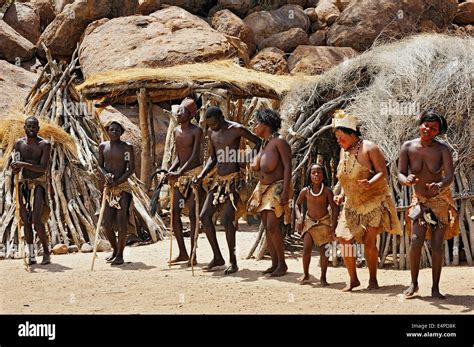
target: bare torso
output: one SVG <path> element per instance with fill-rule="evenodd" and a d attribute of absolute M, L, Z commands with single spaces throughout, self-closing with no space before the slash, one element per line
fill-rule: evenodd
<path fill-rule="evenodd" d="M 235 151 L 236 154 L 240 149 L 240 140 L 242 136 L 236 127 L 237 123 L 232 122 L 228 121 L 228 124 L 221 129 L 217 131 L 209 130 L 209 137 L 215 152 L 218 158 L 222 156 L 218 153 L 228 153 L 231 151 Z M 227 175 L 231 173 L 240 171 L 240 163 L 236 160 L 231 162 L 227 160 L 223 161 L 217 160 L 217 171 L 218 175 L 222 176 Z"/>
<path fill-rule="evenodd" d="M 28 144 L 26 137 L 19 139 L 17 143 L 17 148 L 20 153 L 21 157 L 21 161 L 34 165 L 40 165 L 44 153 L 49 145 L 47 141 L 37 136 L 36 142 Z M 24 167 L 22 173 L 24 178 L 36 178 L 41 177 L 44 173 L 35 172 L 28 169 Z"/>
<path fill-rule="evenodd" d="M 427 189 L 426 184 L 428 183 L 441 181 L 443 177 L 443 165 L 442 154 L 443 150 L 449 150 L 447 146 L 437 141 L 434 141 L 432 146 L 425 147 L 421 145 L 419 138 L 406 143 L 408 144 L 407 148 L 408 162 L 410 173 L 415 175 L 419 180 L 414 186 L 415 193 L 420 196 L 431 197 L 437 194 L 437 192 L 432 190 Z"/>
<path fill-rule="evenodd" d="M 114 143 L 110 141 L 102 142 L 101 146 L 103 149 L 103 155 L 104 161 L 103 166 L 106 172 L 114 175 L 115 179 L 119 178 L 126 172 L 128 167 L 128 163 L 127 156 L 129 157 L 133 151 L 132 146 L 125 142 L 121 141 Z"/>
<path fill-rule="evenodd" d="M 179 167 L 183 166 L 192 156 L 195 143 L 197 140 L 198 136 L 202 130 L 198 127 L 192 124 L 188 127 L 183 129 L 181 126 L 176 128 L 175 132 L 176 150 L 179 162 Z M 199 156 L 196 156 L 186 169 L 188 171 L 193 169 L 201 165 L 201 162 Z"/>
<path fill-rule="evenodd" d="M 255 158 L 251 166 L 252 170 L 256 171 L 260 181 L 263 184 L 270 184 L 277 181 L 282 180 L 284 176 L 284 171 L 283 162 L 281 157 L 279 153 L 277 145 L 278 141 L 285 141 L 283 137 L 279 136 L 279 138 L 272 139 L 265 147 L 261 149 L 257 156 Z"/>
<path fill-rule="evenodd" d="M 328 206 L 332 200 L 332 193 L 328 187 L 324 187 L 321 194 L 318 197 L 313 195 L 318 195 L 319 191 L 316 192 L 311 190 L 311 192 L 309 187 L 306 187 L 302 192 L 304 195 L 304 201 L 306 201 L 307 213 L 310 218 L 318 220 L 324 217 L 328 214 Z"/>

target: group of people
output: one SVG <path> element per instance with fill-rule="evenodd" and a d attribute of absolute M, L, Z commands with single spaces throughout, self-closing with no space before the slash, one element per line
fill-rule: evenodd
<path fill-rule="evenodd" d="M 273 277 L 283 276 L 287 271 L 280 220 L 289 225 L 291 217 L 290 199 L 293 195 L 291 179 L 291 148 L 285 137 L 280 134 L 281 118 L 277 112 L 267 109 L 256 112 L 254 132 L 240 124 L 226 119 L 221 109 L 212 105 L 205 111 L 205 121 L 208 131 L 208 158 L 204 166 L 200 158 L 204 130 L 191 122 L 198 110 L 194 100 L 187 98 L 180 104 L 177 114 L 178 125 L 174 131 L 176 158 L 165 176 L 172 190 L 171 213 L 172 227 L 179 249 L 178 257 L 169 260 L 171 264 L 186 262 L 191 266 L 191 258 L 185 246 L 181 216 L 183 209 L 188 211 L 191 227 L 191 250 L 194 245 L 196 227 L 200 220 L 214 255 L 205 269 L 226 265 L 217 240 L 213 215 L 217 213 L 224 228 L 229 252 L 229 262 L 223 274 L 231 274 L 238 271 L 236 252 L 237 220 L 246 213 L 259 214 L 265 230 L 267 249 L 271 257 L 271 266 L 263 272 Z M 401 228 L 387 179 L 386 163 L 382 152 L 376 143 L 362 139 L 357 118 L 339 109 L 334 115 L 333 122 L 334 133 L 341 150 L 337 172 L 338 184 L 332 189 L 328 184 L 323 164 L 312 164 L 308 173 L 308 185 L 299 192 L 295 205 L 296 227 L 303 240 L 303 275 L 298 279 L 302 285 L 310 280 L 309 268 L 313 246 L 319 247 L 321 272 L 320 285 L 327 286 L 328 249 L 334 239 L 340 241 L 344 261 L 350 277 L 349 284 L 342 290 L 349 291 L 360 285 L 356 270 L 356 255 L 352 246 L 355 240 L 363 246 L 370 277 L 368 289 L 378 289 L 376 236 L 384 231 L 401 235 Z M 420 137 L 403 144 L 398 162 L 398 180 L 401 185 L 413 186 L 413 201 L 409 211 L 411 238 L 409 255 L 411 266 L 411 284 L 404 294 L 411 298 L 418 290 L 418 277 L 422 246 L 425 239 L 431 239 L 433 283 L 432 297 L 444 298 L 439 289 L 443 241 L 458 234 L 457 215 L 450 191 L 454 171 L 452 155 L 448 146 L 436 137 L 448 131 L 445 118 L 431 109 L 421 113 L 419 121 Z M 120 139 L 125 129 L 118 121 L 110 121 L 105 127 L 110 140 L 99 144 L 99 171 L 105 183 L 106 204 L 102 226 L 114 250 L 106 260 L 113 265 L 122 265 L 127 236 L 127 227 L 132 201 L 128 178 L 135 172 L 134 147 Z M 49 143 L 38 136 L 39 124 L 37 118 L 29 117 L 25 122 L 26 137 L 18 139 L 15 148 L 18 155 L 11 165 L 16 174 L 20 174 L 20 210 L 29 251 L 29 264 L 36 263 L 33 242 L 33 225 L 42 243 L 44 252 L 42 265 L 50 262 L 48 237 L 45 228 L 45 217 L 49 213 L 46 196 L 48 187 L 47 173 L 51 148 Z M 247 139 L 255 154 L 250 160 L 250 168 L 259 180 L 252 194 L 245 192 L 248 187 L 239 154 L 243 141 Z"/>

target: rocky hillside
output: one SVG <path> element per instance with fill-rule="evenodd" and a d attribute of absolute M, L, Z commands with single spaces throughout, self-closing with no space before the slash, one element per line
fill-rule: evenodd
<path fill-rule="evenodd" d="M 420 32 L 447 32 L 459 35 L 474 35 L 474 0 L 222 0 L 15 0 L 0 0 L 0 61 L 2 92 L 0 107 L 3 115 L 13 105 L 22 103 L 23 94 L 34 82 L 34 74 L 40 72 L 45 62 L 44 46 L 48 46 L 54 59 L 68 61 L 78 44 L 81 69 L 84 77 L 106 70 L 133 67 L 160 67 L 191 62 L 201 62 L 231 58 L 242 65 L 273 74 L 320 74 L 337 64 L 366 50 L 375 44 L 398 39 Z"/>

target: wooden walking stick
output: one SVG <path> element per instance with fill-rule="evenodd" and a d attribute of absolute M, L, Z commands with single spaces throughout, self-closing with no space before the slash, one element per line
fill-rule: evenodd
<path fill-rule="evenodd" d="M 173 216 L 174 196 L 174 185 L 173 180 L 170 186 L 170 232 L 170 249 L 169 264 L 169 268 L 171 268 L 172 254 L 173 233 Z"/>
<path fill-rule="evenodd" d="M 197 245 L 199 234 L 199 197 L 198 188 L 194 186 L 193 187 L 193 192 L 195 200 L 195 209 L 196 219 L 195 226 L 194 239 L 194 243 L 191 256 L 192 275 L 194 278 L 194 261 L 196 254 Z"/>
<path fill-rule="evenodd" d="M 103 192 L 101 207 L 99 215 L 98 222 L 96 227 L 94 245 L 92 262 L 91 267 L 91 271 L 93 271 L 94 267 L 95 259 L 96 257 L 97 247 L 99 232 L 102 222 L 106 204 L 106 197 L 109 191 L 107 186 L 105 186 Z"/>
<path fill-rule="evenodd" d="M 17 173 L 16 178 L 16 209 L 15 213 L 17 221 L 18 245 L 19 250 L 24 263 L 25 269 L 28 272 L 30 272 L 30 268 L 26 259 L 25 249 L 24 249 L 22 232 L 22 223 L 20 211 L 20 183 L 21 171 Z"/>

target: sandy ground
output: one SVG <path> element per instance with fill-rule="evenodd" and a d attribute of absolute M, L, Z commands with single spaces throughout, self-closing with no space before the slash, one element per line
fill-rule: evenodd
<path fill-rule="evenodd" d="M 230 276 L 223 276 L 223 268 L 213 272 L 205 272 L 200 269 L 211 259 L 211 251 L 204 234 L 199 235 L 198 264 L 193 278 L 190 268 L 179 265 L 168 268 L 169 239 L 152 245 L 126 248 L 126 265 L 114 268 L 105 263 L 106 253 L 99 253 L 94 272 L 89 271 L 91 260 L 91 253 L 53 256 L 53 264 L 46 266 L 34 266 L 31 273 L 25 272 L 21 260 L 0 260 L 1 291 L 0 313 L 41 314 L 93 313 L 156 314 L 177 314 L 188 313 L 209 314 L 240 313 L 303 314 L 430 314 L 474 313 L 474 293 L 473 268 L 464 266 L 443 268 L 441 284 L 442 293 L 447 293 L 446 301 L 435 300 L 430 298 L 431 269 L 421 269 L 419 297 L 404 301 L 400 294 L 410 280 L 410 272 L 387 269 L 379 270 L 378 278 L 381 289 L 374 291 L 365 290 L 368 280 L 368 269 L 359 267 L 358 272 L 362 285 L 351 293 L 340 292 L 348 278 L 346 270 L 343 266 L 328 268 L 329 287 L 321 287 L 317 278 L 309 285 L 298 285 L 295 280 L 302 273 L 301 254 L 298 250 L 287 253 L 288 274 L 279 278 L 271 278 L 260 273 L 270 265 L 270 260 L 244 259 L 257 236 L 256 232 L 242 231 L 237 234 L 238 258 L 240 271 Z M 221 229 L 218 233 L 219 244 L 226 258 L 228 253 L 224 233 Z M 319 278 L 318 257 L 314 252 L 311 265 L 311 274 Z M 185 239 L 189 248 L 189 238 Z M 173 249 L 178 250 L 175 242 Z"/>

